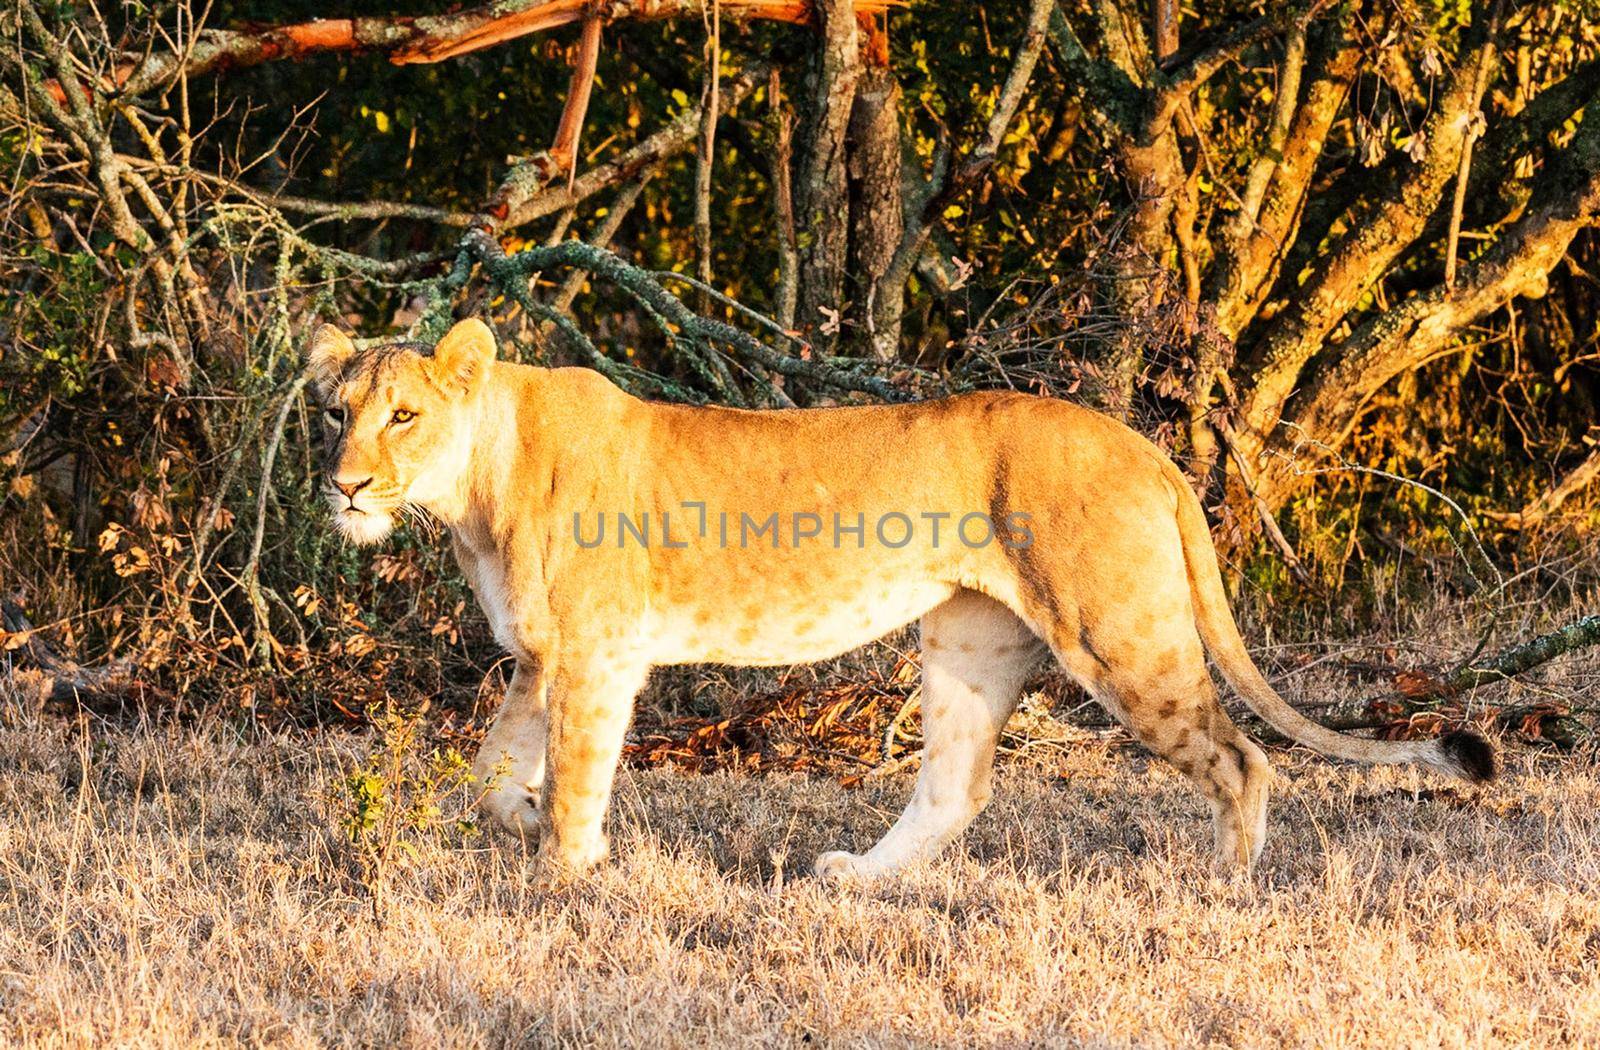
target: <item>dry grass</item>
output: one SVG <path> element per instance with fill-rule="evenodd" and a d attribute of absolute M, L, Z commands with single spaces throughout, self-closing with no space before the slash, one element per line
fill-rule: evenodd
<path fill-rule="evenodd" d="M 535 893 L 523 845 L 500 835 L 412 834 L 387 871 L 383 922 L 377 923 L 335 818 L 344 773 L 372 746 L 366 737 L 274 735 L 244 742 L 222 729 L 124 728 L 28 718 L 11 711 L 0 727 L 0 1040 L 47 1045 L 344 1044 L 413 1046 L 548 1043 L 713 1046 L 731 1043 L 1199 1045 L 1535 1045 L 1600 1043 L 1600 783 L 1592 764 L 1519 753 L 1501 784 L 1461 794 L 1411 772 L 1340 769 L 1300 752 L 1273 755 L 1281 776 L 1266 859 L 1253 890 L 1212 881 L 1204 862 L 1210 831 L 1199 797 L 1166 766 L 1096 739 L 1004 764 L 995 803 L 952 856 L 900 879 L 869 887 L 827 890 L 802 874 L 820 849 L 865 846 L 904 803 L 909 775 L 847 791 L 824 779 L 626 772 L 618 794 L 615 865 L 560 896 Z"/>

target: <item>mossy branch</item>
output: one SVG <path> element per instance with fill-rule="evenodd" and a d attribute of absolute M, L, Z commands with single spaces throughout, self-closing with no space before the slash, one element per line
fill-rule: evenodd
<path fill-rule="evenodd" d="M 1555 630 L 1505 650 L 1487 662 L 1471 664 L 1457 671 L 1445 680 L 1440 696 L 1447 696 L 1514 677 L 1568 653 L 1600 643 L 1600 615 L 1589 615 Z"/>
<path fill-rule="evenodd" d="M 531 273 L 564 266 L 587 270 L 623 291 L 642 307 L 671 327 L 678 342 L 701 350 L 708 364 L 721 365 L 719 346 L 729 349 L 737 359 L 778 375 L 805 380 L 834 389 L 864 393 L 888 402 L 906 401 L 910 397 L 887 380 L 829 361 L 784 353 L 734 325 L 695 314 L 650 273 L 602 247 L 577 240 L 527 248 L 508 255 L 493 238 L 480 230 L 472 230 L 462 239 L 460 252 L 451 271 L 436 281 L 433 302 L 417 324 L 417 336 L 426 340 L 437 339 L 449 324 L 452 298 L 468 283 L 475 264 L 498 290 L 516 298 Z"/>

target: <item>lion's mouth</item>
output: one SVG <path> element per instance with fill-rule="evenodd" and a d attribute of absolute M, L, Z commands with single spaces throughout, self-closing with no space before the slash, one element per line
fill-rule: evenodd
<path fill-rule="evenodd" d="M 334 522 L 341 534 L 354 543 L 364 546 L 376 543 L 387 537 L 394 527 L 395 522 L 392 507 L 383 506 L 367 492 L 358 493 L 355 497 L 347 497 L 330 487 L 326 491 L 328 501 L 333 512 Z"/>
<path fill-rule="evenodd" d="M 358 545 L 365 546 L 377 543 L 387 537 L 394 527 L 394 517 L 388 512 L 346 506 L 336 511 L 334 517 L 336 526 L 345 537 Z"/>

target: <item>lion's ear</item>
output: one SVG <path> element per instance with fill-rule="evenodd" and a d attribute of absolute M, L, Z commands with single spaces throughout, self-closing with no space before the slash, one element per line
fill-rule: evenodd
<path fill-rule="evenodd" d="M 357 350 L 348 336 L 332 324 L 321 324 L 312 335 L 308 352 L 307 366 L 311 381 L 319 397 L 325 401 L 331 395 L 346 365 Z"/>
<path fill-rule="evenodd" d="M 433 353 L 434 371 L 442 383 L 454 385 L 469 393 L 475 390 L 496 354 L 495 338 L 491 329 L 479 319 L 467 319 L 455 324 L 438 343 Z"/>

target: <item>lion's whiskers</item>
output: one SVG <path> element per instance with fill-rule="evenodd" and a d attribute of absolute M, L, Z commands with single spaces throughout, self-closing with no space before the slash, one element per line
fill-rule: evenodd
<path fill-rule="evenodd" d="M 439 532 L 439 522 L 433 515 L 418 505 L 410 502 L 401 502 L 398 506 L 399 511 L 413 527 L 430 541 L 437 539 Z"/>

